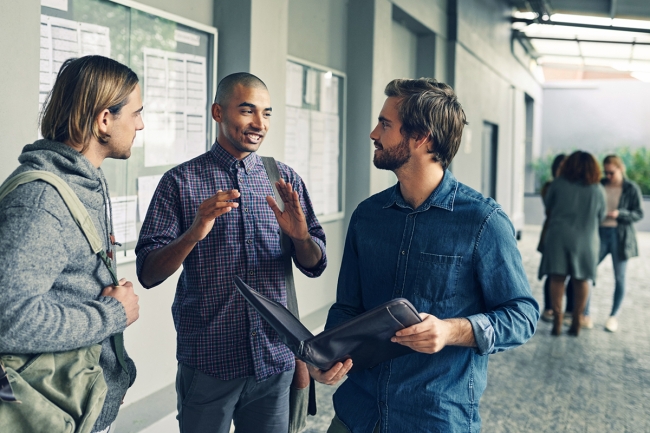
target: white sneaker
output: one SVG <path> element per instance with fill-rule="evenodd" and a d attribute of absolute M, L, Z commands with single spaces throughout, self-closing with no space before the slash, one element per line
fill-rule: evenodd
<path fill-rule="evenodd" d="M 581 328 L 586 329 L 592 329 L 594 326 L 591 316 L 582 316 L 581 319 Z"/>
<path fill-rule="evenodd" d="M 610 332 L 616 332 L 618 328 L 618 321 L 616 317 L 614 316 L 610 316 L 607 320 L 605 325 L 605 329 Z"/>

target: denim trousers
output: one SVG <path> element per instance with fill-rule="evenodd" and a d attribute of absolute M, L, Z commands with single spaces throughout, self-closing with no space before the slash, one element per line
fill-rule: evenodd
<path fill-rule="evenodd" d="M 289 414 L 289 389 L 293 376 L 293 370 L 275 375 L 261 382 L 256 382 L 255 377 L 248 377 L 222 381 L 183 364 L 179 363 L 176 381 L 178 418 L 181 433 L 228 433 L 233 420 L 236 433 L 284 433 L 288 432 Z"/>
<path fill-rule="evenodd" d="M 627 260 L 619 257 L 617 227 L 600 227 L 599 232 L 600 238 L 599 265 L 609 253 L 612 259 L 615 281 L 615 288 L 612 309 L 609 316 L 615 316 L 619 310 L 625 294 L 625 281 Z M 590 297 L 585 310 L 585 315 L 589 315 L 589 311 Z"/>

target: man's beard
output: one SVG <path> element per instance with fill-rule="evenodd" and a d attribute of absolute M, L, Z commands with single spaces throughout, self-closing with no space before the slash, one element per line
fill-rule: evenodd
<path fill-rule="evenodd" d="M 410 159 L 411 155 L 408 139 L 403 138 L 397 147 L 390 150 L 382 147 L 380 150 L 376 150 L 374 154 L 373 162 L 376 168 L 381 169 L 395 171 L 404 165 Z"/>

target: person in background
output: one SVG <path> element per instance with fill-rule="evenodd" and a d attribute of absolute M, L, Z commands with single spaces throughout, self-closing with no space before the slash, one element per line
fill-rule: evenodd
<path fill-rule="evenodd" d="M 589 291 L 589 280 L 595 281 L 599 247 L 598 226 L 605 216 L 605 203 L 604 188 L 599 184 L 600 168 L 592 154 L 577 150 L 567 158 L 562 165 L 559 176 L 550 184 L 544 200 L 549 217 L 539 272 L 539 276 L 551 276 L 551 300 L 554 313 L 552 335 L 560 335 L 563 321 L 562 300 L 564 294 L 566 277 L 571 276 L 574 295 L 574 305 L 569 335 L 578 336 L 581 326 L 581 318 L 586 305 Z"/>
<path fill-rule="evenodd" d="M 177 286 L 172 312 L 177 333 L 177 352 L 178 368 L 176 384 L 180 433 L 229 433 L 232 420 L 238 433 L 287 433 L 289 421 L 289 388 L 294 377 L 295 357 L 273 329 L 248 305 L 233 283 L 233 276 L 239 276 L 266 297 L 286 305 L 285 271 L 280 241 L 282 232 L 290 237 L 293 262 L 305 276 L 314 277 L 320 276 L 326 267 L 325 234 L 315 215 L 306 187 L 299 175 L 285 164 L 277 163 L 281 179 L 275 184 L 286 206 L 283 213 L 273 198 L 273 189 L 261 158 L 257 153 L 269 129 L 272 110 L 270 96 L 266 86 L 256 75 L 240 72 L 223 78 L 218 86 L 211 114 L 219 126 L 217 140 L 209 151 L 168 171 L 161 180 L 149 207 L 136 248 L 138 277 L 145 288 L 155 287 L 183 266 Z M 309 373 L 304 366 L 305 382 L 309 384 Z"/>
<path fill-rule="evenodd" d="M 351 373 L 333 396 L 336 415 L 327 432 L 443 432 L 480 431 L 479 402 L 487 384 L 488 355 L 516 347 L 524 343 L 534 334 L 539 317 L 539 306 L 532 296 L 516 241 L 513 226 L 499 204 L 456 180 L 448 168 L 458 150 L 466 117 L 452 87 L 429 78 L 411 80 L 399 79 L 391 81 L 385 89 L 386 99 L 370 137 L 375 147 L 373 163 L 377 168 L 395 172 L 397 184 L 363 201 L 351 216 L 338 283 L 336 302 L 329 311 L 326 329 L 330 329 L 396 297 L 406 297 L 421 313 L 422 322 L 397 332 L 391 341 L 410 347 L 415 353 L 384 362 L 371 369 Z M 325 372 L 310 366 L 311 375 L 320 382 L 334 384 L 349 371 L 354 361 L 349 359 Z"/>
<path fill-rule="evenodd" d="M 644 215 L 642 207 L 642 194 L 638 185 L 626 177 L 626 166 L 618 155 L 608 155 L 603 159 L 604 177 L 601 182 L 605 189 L 607 208 L 606 218 L 599 227 L 600 244 L 599 263 L 610 253 L 614 270 L 615 286 L 612 309 L 605 325 L 607 331 L 616 332 L 619 326 L 617 316 L 625 294 L 625 283 L 627 260 L 634 257 L 638 256 L 638 248 L 634 223 L 642 219 Z M 589 315 L 589 301 L 584 314 Z"/>
<path fill-rule="evenodd" d="M 55 187 L 44 181 L 34 181 L 19 186 L 0 202 L 0 260 L 4 267 L 0 275 L 0 353 L 32 354 L 67 351 L 97 344 L 102 346 L 99 361 L 108 389 L 103 408 L 93 428 L 92 432 L 108 432 L 128 389 L 136 379 L 135 364 L 124 351 L 124 366 L 120 364 L 111 336 L 122 332 L 139 318 L 138 298 L 131 283 L 124 278 L 115 287 L 110 273 L 97 255 L 92 254 L 85 236 L 73 219 L 70 211 Z M 67 183 L 80 199 L 98 232 L 109 257 L 113 257 L 114 243 L 108 186 L 100 166 L 106 158 L 129 159 L 136 132 L 143 129 L 141 92 L 137 75 L 125 65 L 103 56 L 86 56 L 64 61 L 45 105 L 40 127 L 44 138 L 24 147 L 19 159 L 20 165 L 10 177 L 26 171 L 43 170 L 57 175 Z"/>
<path fill-rule="evenodd" d="M 547 322 L 551 322 L 553 319 L 553 313 L 550 292 L 550 278 L 547 277 L 544 282 L 543 291 L 544 289 L 544 306 L 541 319 Z M 551 166 L 552 179 L 545 182 L 540 191 L 540 194 L 543 202 L 552 180 L 558 176 L 561 164 L 566 158 L 566 154 L 558 154 L 554 159 Z M 544 239 L 547 231 L 548 211 L 546 211 L 546 219 L 543 226 L 537 250 L 541 253 L 543 252 Z M 567 296 L 568 294 L 569 286 L 567 288 Z"/>

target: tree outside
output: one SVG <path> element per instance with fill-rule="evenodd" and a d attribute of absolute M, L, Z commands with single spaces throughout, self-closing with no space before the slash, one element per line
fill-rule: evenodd
<path fill-rule="evenodd" d="M 605 156 L 612 154 L 618 155 L 624 162 L 626 166 L 626 174 L 628 178 L 639 185 L 644 196 L 650 196 L 650 150 L 647 148 L 639 148 L 631 149 L 628 147 L 620 147 L 609 151 L 598 152 L 594 155 L 601 164 Z M 551 167 L 553 160 L 558 153 L 550 152 L 532 162 L 532 167 L 535 173 L 535 189 L 538 193 L 543 185 L 552 178 L 551 171 Z M 569 155 L 576 149 L 562 152 Z"/>

